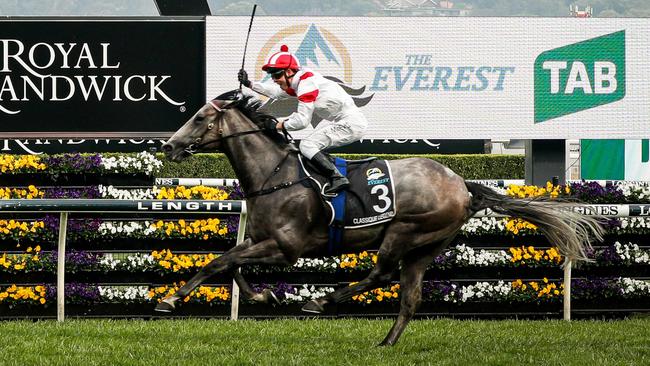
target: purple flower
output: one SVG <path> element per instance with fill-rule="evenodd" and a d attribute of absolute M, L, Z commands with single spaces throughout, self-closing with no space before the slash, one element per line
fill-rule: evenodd
<path fill-rule="evenodd" d="M 48 156 L 43 157 L 43 161 L 51 172 L 55 174 L 62 173 L 97 173 L 101 172 L 101 155 L 96 154 L 85 156 L 78 153 L 67 154 Z"/>
<path fill-rule="evenodd" d="M 624 261 L 622 259 L 616 251 L 615 245 L 611 245 L 603 250 L 600 254 L 599 259 L 598 257 L 599 262 L 601 262 L 605 264 L 620 264 Z"/>
<path fill-rule="evenodd" d="M 238 183 L 234 183 L 233 187 L 225 187 L 224 190 L 229 193 L 229 198 L 227 199 L 234 200 L 242 200 L 244 196 L 243 192 L 240 185 Z"/>
<path fill-rule="evenodd" d="M 56 187 L 48 188 L 44 189 L 44 198 L 51 198 L 55 199 L 66 198 L 86 198 L 90 199 L 101 198 L 101 195 L 97 186 L 87 186 L 89 187 L 76 188 L 60 187 Z"/>
<path fill-rule="evenodd" d="M 100 260 L 100 256 L 95 253 L 84 251 L 79 251 L 74 249 L 72 250 L 66 251 L 66 270 L 73 272 L 83 270 L 92 270 L 97 268 Z M 58 257 L 58 251 L 53 251 L 49 257 L 48 260 L 52 261 L 52 263 L 57 263 Z"/>
<path fill-rule="evenodd" d="M 460 294 L 454 292 L 453 284 L 449 281 L 423 281 L 422 292 L 422 296 L 423 300 L 428 301 L 443 301 L 446 296 L 451 296 L 454 298 L 458 299 Z"/>
<path fill-rule="evenodd" d="M 285 293 L 296 294 L 298 293 L 297 289 L 293 286 L 283 282 L 280 282 L 275 285 L 265 284 L 266 283 L 252 285 L 253 291 L 260 292 L 266 289 L 270 289 L 280 301 L 284 300 L 286 298 Z"/>
<path fill-rule="evenodd" d="M 623 290 L 617 286 L 615 282 L 611 279 L 599 278 L 592 278 L 588 279 L 572 279 L 572 297 L 579 299 L 595 299 L 595 300 L 612 297 L 618 297 L 623 295 Z"/>
<path fill-rule="evenodd" d="M 619 187 L 610 185 L 605 187 L 603 187 L 596 182 L 578 182 L 570 184 L 572 195 L 579 200 L 591 203 L 619 203 L 626 202 L 625 196 Z"/>
<path fill-rule="evenodd" d="M 93 284 L 71 283 L 67 283 L 65 286 L 65 293 L 66 303 L 79 304 L 94 304 L 100 301 L 100 295 L 98 287 Z M 46 300 L 55 300 L 57 295 L 57 286 L 52 284 L 46 284 Z"/>

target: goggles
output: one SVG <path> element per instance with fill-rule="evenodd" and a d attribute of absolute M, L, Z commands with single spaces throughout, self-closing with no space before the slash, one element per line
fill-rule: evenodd
<path fill-rule="evenodd" d="M 281 78 L 284 74 L 285 70 L 283 69 L 276 70 L 278 69 L 274 70 L 270 70 L 270 72 L 268 72 L 272 79 L 276 80 Z"/>

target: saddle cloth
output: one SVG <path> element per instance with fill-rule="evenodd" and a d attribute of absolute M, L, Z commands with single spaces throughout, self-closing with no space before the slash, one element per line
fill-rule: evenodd
<path fill-rule="evenodd" d="M 357 161 L 347 161 L 337 158 L 336 164 L 340 171 L 347 176 L 351 184 L 349 190 L 340 192 L 338 196 L 330 200 L 326 201 L 331 210 L 330 226 L 334 225 L 348 229 L 352 229 L 370 226 L 390 221 L 396 215 L 395 204 L 395 194 L 392 174 L 389 163 L 385 160 L 380 160 L 375 158 Z M 308 176 L 317 184 L 317 188 L 322 192 L 323 185 L 328 181 L 311 167 L 305 164 L 301 157 L 300 162 L 304 173 Z M 342 202 L 333 205 L 337 200 Z"/>

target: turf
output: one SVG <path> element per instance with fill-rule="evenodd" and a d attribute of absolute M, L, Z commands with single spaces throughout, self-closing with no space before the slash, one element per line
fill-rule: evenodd
<path fill-rule="evenodd" d="M 235 322 L 224 320 L 69 320 L 61 324 L 51 321 L 16 321 L 0 322 L 0 365 L 297 365 L 514 365 L 527 364 L 550 365 L 650 365 L 650 318 L 614 321 L 476 321 L 443 319 L 413 321 L 395 347 L 376 347 L 391 326 L 392 320 L 345 319 L 281 320 L 256 321 L 242 320 Z"/>

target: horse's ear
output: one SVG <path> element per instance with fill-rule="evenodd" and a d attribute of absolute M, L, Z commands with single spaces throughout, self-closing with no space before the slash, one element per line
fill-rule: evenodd
<path fill-rule="evenodd" d="M 213 106 L 218 110 L 223 110 L 228 109 L 234 106 L 236 101 L 237 100 L 224 100 L 214 99 L 209 103 Z"/>

